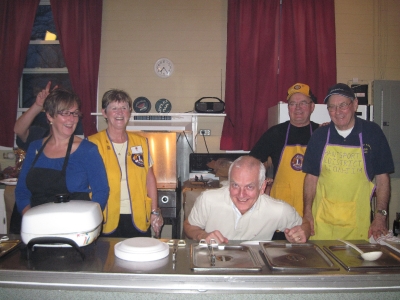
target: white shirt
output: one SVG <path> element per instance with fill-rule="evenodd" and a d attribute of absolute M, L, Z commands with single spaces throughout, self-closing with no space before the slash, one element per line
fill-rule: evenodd
<path fill-rule="evenodd" d="M 229 194 L 229 187 L 223 187 L 219 189 L 208 190 L 204 192 L 198 197 L 188 218 L 190 224 L 201 228 L 208 232 L 218 230 L 227 238 L 231 240 L 270 240 L 276 230 L 284 231 L 288 227 L 289 229 L 302 224 L 302 219 L 295 209 L 287 203 L 264 194 L 260 196 L 251 209 L 237 219 L 237 214 L 232 206 L 232 201 Z"/>

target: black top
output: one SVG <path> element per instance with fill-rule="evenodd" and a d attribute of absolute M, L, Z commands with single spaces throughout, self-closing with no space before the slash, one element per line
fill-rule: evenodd
<path fill-rule="evenodd" d="M 264 133 L 250 152 L 249 154 L 259 159 L 263 162 L 267 161 L 268 157 L 271 157 L 274 168 L 274 172 L 273 176 L 275 177 L 281 153 L 285 144 L 287 130 L 289 125 L 290 121 L 286 121 L 286 122 L 278 124 L 270 128 Z M 319 129 L 319 124 L 312 122 L 308 125 L 301 127 L 297 127 L 291 124 L 287 144 L 290 145 L 299 145 L 306 146 L 311 136 L 311 131 L 314 132 L 318 127 Z M 310 124 L 311 124 L 311 129 L 310 131 Z"/>
<path fill-rule="evenodd" d="M 25 143 L 17 136 L 16 141 L 17 146 L 21 149 L 25 151 L 27 151 L 28 148 L 31 142 L 35 140 L 41 139 L 49 135 L 50 131 L 50 127 L 46 128 L 39 126 L 30 126 L 29 130 L 29 134 Z"/>

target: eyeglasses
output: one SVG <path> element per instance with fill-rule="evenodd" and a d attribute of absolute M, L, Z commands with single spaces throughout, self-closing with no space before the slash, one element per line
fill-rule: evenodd
<path fill-rule="evenodd" d="M 336 111 L 337 107 L 340 111 L 344 111 L 348 109 L 349 107 L 353 102 L 354 101 L 352 101 L 348 103 L 344 102 L 338 105 L 328 105 L 327 108 L 329 112 L 333 112 Z"/>
<path fill-rule="evenodd" d="M 288 105 L 291 109 L 292 108 L 298 107 L 303 108 L 307 106 L 313 102 L 309 101 L 311 102 L 304 101 L 302 101 L 298 103 L 294 102 L 289 102 Z"/>
<path fill-rule="evenodd" d="M 64 111 L 57 111 L 57 115 L 58 114 L 64 117 L 70 116 L 72 115 L 74 117 L 81 117 L 82 115 L 82 113 L 78 110 L 76 110 L 72 112 L 67 110 L 62 110 Z"/>

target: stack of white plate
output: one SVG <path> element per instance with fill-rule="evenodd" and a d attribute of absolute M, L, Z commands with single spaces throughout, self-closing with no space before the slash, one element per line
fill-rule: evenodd
<path fill-rule="evenodd" d="M 136 238 L 130 238 L 116 244 L 114 248 L 115 255 L 119 258 L 124 260 L 141 262 L 158 260 L 163 258 L 169 255 L 169 246 L 166 244 L 156 239 L 144 237 L 138 237 Z"/>

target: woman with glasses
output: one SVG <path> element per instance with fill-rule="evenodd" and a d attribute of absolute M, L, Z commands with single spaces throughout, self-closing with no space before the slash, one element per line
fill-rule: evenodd
<path fill-rule="evenodd" d="M 96 146 L 90 142 L 73 135 L 81 114 L 80 110 L 81 102 L 78 96 L 66 90 L 56 88 L 47 97 L 43 106 L 46 116 L 51 127 L 51 132 L 48 137 L 31 142 L 26 155 L 15 192 L 18 211 L 23 214 L 32 207 L 54 201 L 57 194 L 69 194 L 69 200 L 91 200 L 99 203 L 102 209 L 105 207 L 109 192 L 107 178 L 103 162 Z"/>
<path fill-rule="evenodd" d="M 19 148 L 25 151 L 28 149 L 30 142 L 39 139 L 46 137 L 50 134 L 50 125 L 46 122 L 39 120 L 45 120 L 45 114 L 43 111 L 43 104 L 50 91 L 58 88 L 58 85 L 56 85 L 51 89 L 51 83 L 53 82 L 49 81 L 44 89 L 37 93 L 35 101 L 28 110 L 21 115 L 17 120 L 14 126 L 14 132 L 16 135 L 16 143 Z M 82 127 L 81 120 L 79 120 L 76 128 L 74 134 L 79 135 L 83 135 L 83 131 Z"/>

